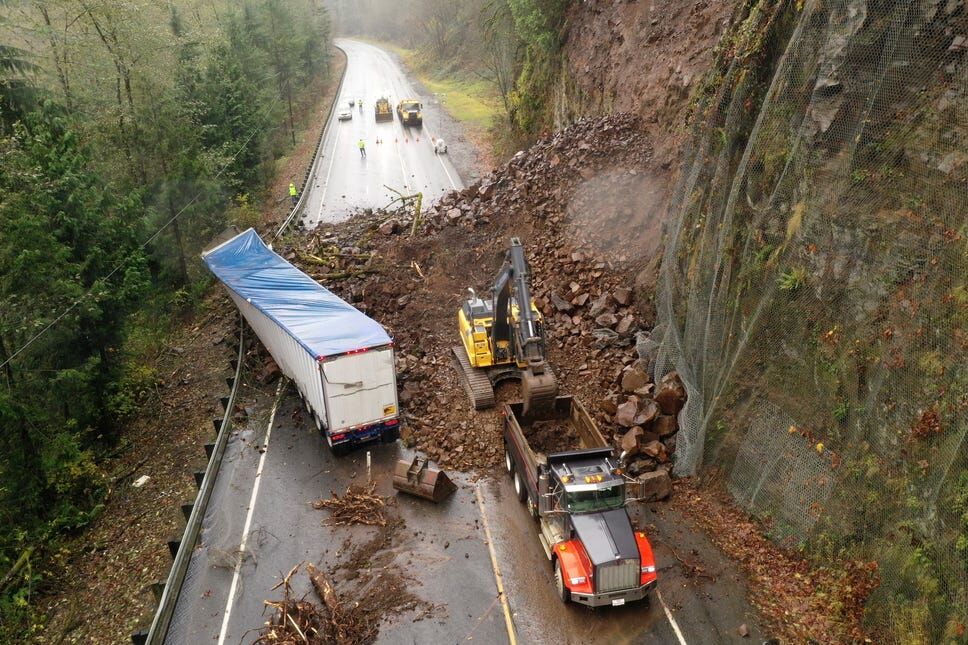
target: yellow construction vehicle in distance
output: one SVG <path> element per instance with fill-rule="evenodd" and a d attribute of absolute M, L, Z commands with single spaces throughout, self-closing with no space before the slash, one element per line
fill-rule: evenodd
<path fill-rule="evenodd" d="M 408 126 L 422 127 L 422 103 L 417 99 L 409 98 L 401 100 L 398 104 L 396 109 L 398 117 L 403 125 Z"/>
<path fill-rule="evenodd" d="M 553 406 L 558 393 L 557 382 L 546 357 L 543 317 L 531 297 L 529 268 L 520 240 L 514 237 L 503 264 L 494 284 L 490 300 L 481 299 L 470 289 L 470 296 L 458 310 L 458 324 L 463 346 L 453 348 L 455 362 L 464 387 L 476 410 L 491 407 L 495 404 L 494 386 L 505 379 L 518 379 L 521 383 L 524 416 L 539 414 Z"/>
<path fill-rule="evenodd" d="M 386 121 L 393 121 L 393 114 L 389 100 L 385 97 L 381 97 L 376 100 L 375 107 L 375 119 L 377 122 Z"/>

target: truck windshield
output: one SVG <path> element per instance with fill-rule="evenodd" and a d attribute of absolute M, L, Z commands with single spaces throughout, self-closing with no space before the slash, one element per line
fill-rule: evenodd
<path fill-rule="evenodd" d="M 565 497 L 567 509 L 571 512 L 577 513 L 599 511 L 623 507 L 624 500 L 624 485 L 615 485 L 608 488 L 595 490 L 572 492 L 566 492 Z"/>

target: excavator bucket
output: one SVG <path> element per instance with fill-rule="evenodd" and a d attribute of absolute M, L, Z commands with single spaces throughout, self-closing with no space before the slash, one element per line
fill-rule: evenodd
<path fill-rule="evenodd" d="M 398 490 L 439 503 L 445 499 L 458 488 L 442 470 L 430 467 L 429 460 L 416 456 L 411 460 L 403 459 L 398 461 L 394 471 L 393 480 L 393 487 Z"/>

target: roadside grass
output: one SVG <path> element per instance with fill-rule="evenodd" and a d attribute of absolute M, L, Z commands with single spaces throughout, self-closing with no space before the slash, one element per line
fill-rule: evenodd
<path fill-rule="evenodd" d="M 388 42 L 357 38 L 391 51 L 399 56 L 408 70 L 413 73 L 427 90 L 438 98 L 444 110 L 457 121 L 481 134 L 485 134 L 502 115 L 501 101 L 494 87 L 484 79 L 472 75 L 466 72 L 438 71 L 431 72 L 426 66 L 426 61 L 421 60 L 419 51 L 399 46 Z"/>

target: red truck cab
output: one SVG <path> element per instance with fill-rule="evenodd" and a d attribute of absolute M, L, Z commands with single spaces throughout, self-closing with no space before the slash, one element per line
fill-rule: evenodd
<path fill-rule="evenodd" d="M 564 602 L 571 601 L 593 607 L 616 606 L 646 598 L 656 585 L 657 578 L 655 561 L 651 546 L 644 532 L 634 530 L 626 508 L 626 480 L 609 446 L 580 402 L 569 397 L 557 397 L 553 420 L 571 423 L 581 444 L 577 449 L 546 454 L 534 451 L 527 439 L 529 427 L 538 420 L 521 418 L 521 404 L 506 404 L 504 411 L 504 434 L 507 466 L 519 498 L 526 503 L 537 521 L 539 539 L 553 566 L 558 594 Z"/>

